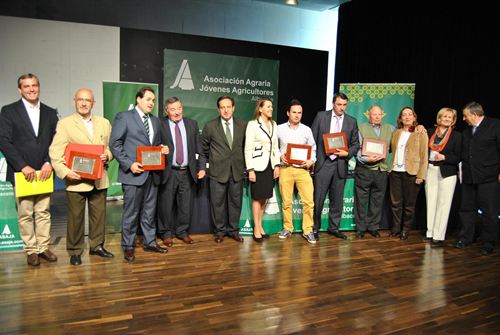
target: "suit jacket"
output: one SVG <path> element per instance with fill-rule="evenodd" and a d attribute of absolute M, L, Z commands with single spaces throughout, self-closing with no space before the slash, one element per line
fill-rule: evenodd
<path fill-rule="evenodd" d="M 428 137 L 426 133 L 422 133 L 412 132 L 406 144 L 405 151 L 405 165 L 407 173 L 421 179 L 425 180 L 427 174 L 428 160 Z M 397 149 L 398 141 L 404 129 L 396 129 L 391 140 L 391 150 L 393 154 L 390 166 L 390 172 L 392 170 Z"/>
<path fill-rule="evenodd" d="M 246 130 L 245 143 L 245 147 L 244 147 L 246 167 L 247 170 L 264 171 L 271 161 L 271 167 L 274 168 L 280 164 L 280 153 L 278 144 L 277 127 L 276 123 L 272 120 L 272 127 L 269 134 L 264 124 L 263 124 L 260 119 L 248 122 Z"/>
<path fill-rule="evenodd" d="M 137 161 L 137 146 L 159 146 L 161 143 L 160 120 L 155 116 L 150 114 L 154 136 L 151 144 L 149 138 L 144 127 L 143 121 L 140 117 L 137 110 L 135 109 L 118 113 L 115 118 L 113 123 L 109 146 L 116 160 L 119 162 L 118 181 L 124 184 L 131 185 L 140 186 L 144 184 L 150 174 L 152 174 L 154 183 L 158 185 L 160 181 L 160 174 L 156 171 L 145 171 L 139 174 L 133 174 L 130 169 L 131 165 Z"/>
<path fill-rule="evenodd" d="M 97 144 L 104 145 L 106 153 L 108 157 L 108 161 L 112 159 L 112 154 L 109 148 L 109 140 L 111 132 L 111 126 L 108 120 L 100 116 L 92 115 L 93 135 L 91 138 L 79 114 L 75 113 L 60 120 L 57 125 L 56 132 L 51 145 L 49 149 L 49 153 L 55 172 L 59 178 L 64 179 L 70 170 L 66 165 L 64 153 L 66 147 L 69 143 L 84 144 Z M 109 188 L 109 181 L 107 173 L 107 165 L 105 165 L 102 178 L 98 180 L 93 180 L 83 179 L 80 181 L 71 181 L 65 180 L 67 190 L 73 192 L 86 192 L 91 191 L 94 187 L 99 190 Z"/>
<path fill-rule="evenodd" d="M 206 162 L 204 156 L 200 155 L 201 151 L 200 133 L 197 121 L 187 118 L 183 118 L 183 122 L 186 130 L 188 157 L 188 166 L 192 179 L 196 184 L 198 181 L 197 174 L 199 170 L 206 170 Z M 169 148 L 169 153 L 166 157 L 166 167 L 164 171 L 162 171 L 162 176 L 161 183 L 165 184 L 172 174 L 172 161 L 174 152 L 175 142 L 174 137 L 171 132 L 169 121 L 168 117 L 161 117 L 160 120 L 162 139 L 162 143 L 166 144 Z"/>
<path fill-rule="evenodd" d="M 458 165 L 461 159 L 461 153 L 462 137 L 460 133 L 455 130 L 453 130 L 450 136 L 446 145 L 440 153 L 445 155 L 445 160 L 438 162 L 439 166 L 441 175 L 444 178 L 458 174 Z M 432 135 L 435 131 L 435 128 L 428 129 L 428 134 Z M 430 154 L 430 148 L 429 151 Z"/>
<path fill-rule="evenodd" d="M 500 119 L 485 117 L 472 135 L 472 127 L 468 127 L 462 134 L 462 182 L 468 184 L 478 184 L 490 182 L 497 180 L 500 173 Z"/>
<path fill-rule="evenodd" d="M 229 147 L 221 121 L 220 116 L 207 123 L 203 129 L 201 141 L 202 145 L 202 152 L 205 158 L 209 163 L 209 177 L 221 183 L 227 183 L 231 175 L 237 183 L 243 178 L 245 169 L 244 154 L 244 147 L 246 126 L 246 122 L 242 120 L 233 117 L 233 140 L 232 147 Z"/>
<path fill-rule="evenodd" d="M 14 172 L 19 172 L 26 166 L 30 166 L 36 170 L 40 170 L 43 164 L 50 161 L 48 150 L 55 132 L 58 119 L 56 110 L 40 102 L 40 119 L 38 132 L 38 136 L 36 135 L 25 107 L 21 100 L 2 107 L 0 118 L 0 149 L 6 158 L 8 164 L 7 173 L 7 180 L 14 184 Z"/>
<path fill-rule="evenodd" d="M 315 173 L 319 172 L 323 166 L 325 160 L 330 159 L 328 154 L 326 154 L 323 139 L 323 134 L 331 133 L 330 128 L 333 110 L 327 110 L 329 111 L 318 112 L 311 127 L 317 147 L 317 158 L 315 166 Z M 337 158 L 338 162 L 338 170 L 340 178 L 346 178 L 348 173 L 348 161 L 357 154 L 360 146 L 359 141 L 358 128 L 356 119 L 344 113 L 344 118 L 341 131 L 345 133 L 348 141 L 348 156 L 343 158 L 339 157 Z"/>

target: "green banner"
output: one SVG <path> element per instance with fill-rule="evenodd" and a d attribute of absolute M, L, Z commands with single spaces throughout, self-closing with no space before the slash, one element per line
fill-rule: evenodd
<path fill-rule="evenodd" d="M 155 92 L 155 93 L 158 98 L 158 84 L 144 83 L 118 82 L 103 82 L 103 115 L 112 124 L 117 113 L 133 109 L 135 106 L 136 100 L 135 98 L 136 94 L 142 87 L 147 86 L 151 87 Z M 107 192 L 107 197 L 116 197 L 122 195 L 121 183 L 117 182 L 119 164 L 116 160 L 112 160 L 109 165 L 108 170 L 108 175 L 110 182 L 110 186 Z M 158 116 L 158 105 L 162 103 L 157 99 L 152 113 Z"/>
<path fill-rule="evenodd" d="M 415 95 L 415 84 L 340 84 L 340 91 L 348 95 L 349 101 L 346 113 L 356 118 L 359 125 L 368 122 L 368 111 L 371 106 L 378 105 L 384 110 L 383 123 L 387 123 L 396 126 L 397 118 L 399 112 L 403 107 L 408 106 L 413 107 Z M 354 180 L 350 177 L 346 182 L 344 192 L 344 201 L 342 218 L 340 224 L 340 230 L 355 230 L 356 226 L 354 220 L 353 210 L 354 200 Z M 349 163 L 349 170 L 353 171 L 357 162 L 353 157 Z"/>
<path fill-rule="evenodd" d="M 7 166 L 6 159 L 0 151 L 0 252 L 6 251 L 21 250 L 23 249 L 23 242 L 19 232 L 17 210 L 13 187 L 11 183 L 5 181 Z"/>
<path fill-rule="evenodd" d="M 185 116 L 197 120 L 201 130 L 206 122 L 218 116 L 216 101 L 219 96 L 229 96 L 235 98 L 235 116 L 245 120 L 250 120 L 254 118 L 256 100 L 261 97 L 270 98 L 273 102 L 278 102 L 279 61 L 202 52 L 193 52 L 180 50 L 164 49 L 164 98 L 175 96 L 179 98 L 183 104 Z"/>

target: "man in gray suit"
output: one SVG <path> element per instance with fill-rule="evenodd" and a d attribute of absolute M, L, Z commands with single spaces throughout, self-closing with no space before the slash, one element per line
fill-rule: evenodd
<path fill-rule="evenodd" d="M 246 122 L 233 117 L 235 107 L 233 97 L 218 97 L 217 104 L 220 116 L 206 124 L 202 132 L 202 152 L 209 165 L 211 211 L 214 224 L 215 243 L 222 243 L 226 234 L 238 242 L 244 242 L 239 233 L 239 221 L 242 201 L 243 177 L 245 168 L 244 153 L 244 145 L 246 126 Z"/>
<path fill-rule="evenodd" d="M 312 130 L 314 138 L 317 144 L 317 159 L 314 172 L 314 201 L 315 205 L 314 216 L 314 225 L 313 232 L 316 239 L 320 239 L 318 234 L 321 224 L 321 215 L 327 192 L 330 200 L 328 233 L 342 239 L 347 239 L 346 235 L 339 231 L 339 225 L 341 217 L 343 205 L 343 197 L 345 180 L 348 173 L 348 160 L 355 155 L 359 149 L 359 145 L 358 128 L 356 119 L 350 116 L 345 114 L 348 102 L 348 97 L 343 93 L 339 92 L 334 95 L 333 102 L 333 110 L 324 111 L 317 114 L 312 125 Z M 342 150 L 337 150 L 335 154 L 329 155 L 326 154 L 322 135 L 335 132 L 345 132 L 347 140 L 348 151 Z"/>
<path fill-rule="evenodd" d="M 200 156 L 201 148 L 198 123 L 194 120 L 183 117 L 183 105 L 177 97 L 172 97 L 165 100 L 165 111 L 166 117 L 161 117 L 160 119 L 163 142 L 168 146 L 170 154 L 166 156 L 166 167 L 162 174 L 162 181 L 159 189 L 158 214 L 158 233 L 167 247 L 172 247 L 174 235 L 188 245 L 195 242 L 188 233 L 193 207 L 193 200 L 197 181 L 205 177 L 206 164 L 204 157 Z"/>
<path fill-rule="evenodd" d="M 160 120 L 151 113 L 155 103 L 155 93 L 151 87 L 143 87 L 136 93 L 136 105 L 134 109 L 117 114 L 113 123 L 109 146 L 115 158 L 119 163 L 119 170 L 118 181 L 122 183 L 124 198 L 122 225 L 122 246 L 125 254 L 124 259 L 130 262 L 135 261 L 135 239 L 138 221 L 144 234 L 143 249 L 151 252 L 166 253 L 167 249 L 158 246 L 156 242 L 156 231 L 155 222 L 158 185 L 160 181 L 160 174 L 156 171 L 150 171 L 144 170 L 142 164 L 137 161 L 137 146 L 161 146 Z M 164 146 L 162 153 L 168 153 L 168 147 Z"/>

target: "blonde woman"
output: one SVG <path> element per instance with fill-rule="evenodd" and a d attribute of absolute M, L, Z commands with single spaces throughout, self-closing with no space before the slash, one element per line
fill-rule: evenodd
<path fill-rule="evenodd" d="M 415 205 L 420 186 L 426 178 L 428 162 L 428 153 L 427 149 L 428 137 L 425 132 L 414 132 L 417 122 L 417 115 L 412 107 L 404 107 L 400 112 L 397 121 L 397 128 L 392 137 L 391 142 L 391 150 L 393 154 L 389 176 L 391 205 L 393 221 L 391 236 L 398 237 L 402 240 L 407 240 L 415 215 Z"/>
<path fill-rule="evenodd" d="M 278 145 L 277 126 L 272 119 L 273 106 L 271 100 L 266 98 L 261 98 L 256 102 L 255 119 L 249 122 L 246 129 L 245 148 L 245 161 L 251 188 L 252 200 L 252 211 L 254 222 L 254 235 L 253 237 L 256 242 L 262 242 L 264 238 L 270 237 L 264 230 L 262 226 L 262 219 L 267 199 L 271 198 L 273 194 L 274 182 L 279 176 L 280 154 Z"/>
<path fill-rule="evenodd" d="M 442 246 L 445 237 L 451 205 L 457 180 L 458 166 L 461 155 L 461 134 L 453 130 L 457 119 L 457 111 L 450 108 L 441 108 L 437 114 L 437 123 L 435 127 L 428 130 L 428 134 L 432 134 L 429 141 L 429 162 L 425 186 L 427 210 L 427 231 L 424 241 L 432 241 L 431 247 L 437 247 Z"/>

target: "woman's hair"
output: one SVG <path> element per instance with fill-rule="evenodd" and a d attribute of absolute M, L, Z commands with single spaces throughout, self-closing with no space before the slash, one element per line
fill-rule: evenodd
<path fill-rule="evenodd" d="M 402 114 L 405 109 L 409 109 L 412 112 L 415 119 L 412 125 L 413 128 L 417 126 L 417 115 L 412 107 L 408 106 L 404 106 L 399 113 L 397 120 L 397 128 L 400 129 L 404 127 L 403 125 L 402 118 Z"/>
<path fill-rule="evenodd" d="M 450 113 L 451 113 L 453 117 L 451 127 L 454 127 L 456 123 L 457 119 L 457 111 L 454 109 L 447 107 L 443 107 L 445 108 L 442 108 L 438 111 L 436 119 L 436 125 L 439 125 L 440 123 L 440 118 L 445 115 L 443 114 Z"/>
<path fill-rule="evenodd" d="M 258 120 L 260 116 L 260 110 L 258 109 L 262 108 L 265 102 L 268 101 L 272 103 L 272 99 L 271 101 L 269 98 L 259 98 L 256 103 L 255 114 L 255 120 Z"/>

